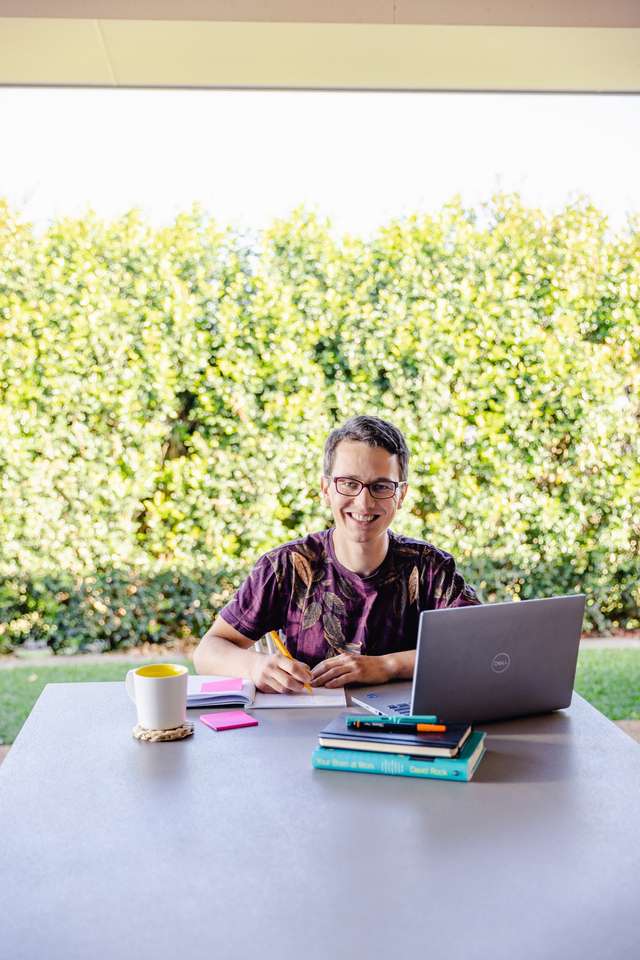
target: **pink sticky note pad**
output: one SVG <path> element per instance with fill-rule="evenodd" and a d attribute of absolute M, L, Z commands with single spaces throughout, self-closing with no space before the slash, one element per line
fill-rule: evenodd
<path fill-rule="evenodd" d="M 230 710 L 200 715 L 200 720 L 206 725 L 215 730 L 220 731 L 250 726 L 258 725 L 258 721 L 241 710 Z"/>
<path fill-rule="evenodd" d="M 224 692 L 241 691 L 242 689 L 243 683 L 241 678 L 231 678 L 227 679 L 203 682 L 200 689 L 201 692 Z"/>

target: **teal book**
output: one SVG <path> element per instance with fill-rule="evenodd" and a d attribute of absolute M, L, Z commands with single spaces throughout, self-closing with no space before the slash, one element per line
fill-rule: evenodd
<path fill-rule="evenodd" d="M 484 742 L 486 735 L 483 731 L 473 731 L 456 758 L 435 757 L 431 758 L 397 754 L 379 753 L 363 750 L 354 750 L 317 747 L 312 754 L 312 767 L 319 769 L 423 778 L 469 781 L 473 776 L 485 752 Z"/>

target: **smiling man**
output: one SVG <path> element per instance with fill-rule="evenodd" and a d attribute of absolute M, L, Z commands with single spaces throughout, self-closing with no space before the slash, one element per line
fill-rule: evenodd
<path fill-rule="evenodd" d="M 194 663 L 199 673 L 247 676 L 262 691 L 299 692 L 307 685 L 337 687 L 352 683 L 373 684 L 412 678 L 419 616 L 421 610 L 476 604 L 479 599 L 457 571 L 452 557 L 427 542 L 394 534 L 389 528 L 407 493 L 409 451 L 401 432 L 388 422 L 370 415 L 352 418 L 329 435 L 325 445 L 321 495 L 333 514 L 335 527 L 282 545 L 262 556 L 228 605 L 224 607 L 194 653 Z M 266 655 L 251 649 L 255 641 L 271 630 L 279 630 L 292 659 L 280 654 Z"/>

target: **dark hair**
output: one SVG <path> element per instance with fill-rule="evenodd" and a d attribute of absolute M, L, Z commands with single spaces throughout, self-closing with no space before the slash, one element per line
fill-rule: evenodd
<path fill-rule="evenodd" d="M 324 450 L 323 471 L 326 476 L 331 476 L 336 448 L 341 441 L 358 441 L 366 443 L 372 447 L 380 447 L 397 456 L 399 461 L 400 479 L 406 481 L 408 477 L 408 469 L 409 451 L 405 440 L 401 432 L 390 423 L 373 416 L 354 416 L 345 422 L 343 426 L 335 429 L 330 433 L 326 441 Z"/>

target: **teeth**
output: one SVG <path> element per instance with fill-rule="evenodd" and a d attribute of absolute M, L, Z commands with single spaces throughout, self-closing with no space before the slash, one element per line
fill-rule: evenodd
<path fill-rule="evenodd" d="M 361 515 L 357 514 L 353 513 L 355 514 L 351 514 L 354 519 L 361 521 L 367 521 L 375 519 L 375 515 Z"/>

